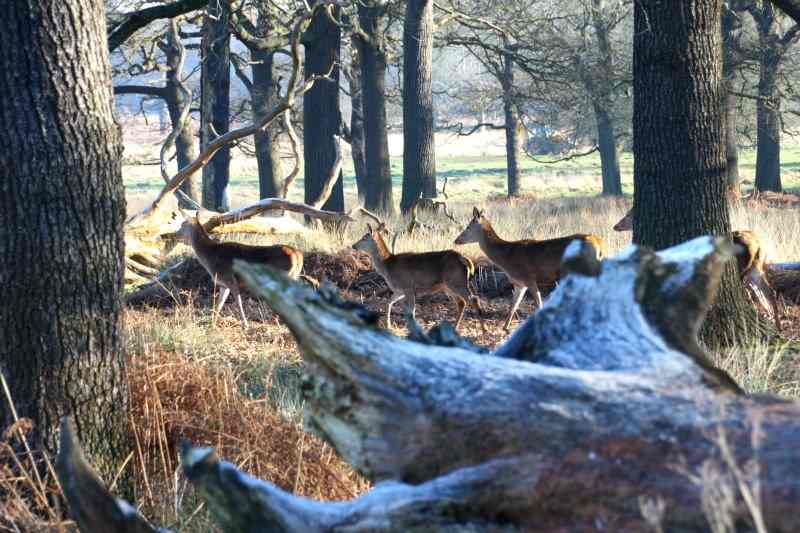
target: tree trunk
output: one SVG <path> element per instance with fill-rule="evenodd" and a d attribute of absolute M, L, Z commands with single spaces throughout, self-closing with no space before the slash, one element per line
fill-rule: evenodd
<path fill-rule="evenodd" d="M 436 184 L 434 126 L 434 116 L 432 90 L 433 8 L 433 0 L 407 0 L 403 37 L 403 133 L 404 137 L 403 176 L 401 210 L 406 214 L 418 198 L 423 197 L 433 198 L 437 195 Z"/>
<path fill-rule="evenodd" d="M 765 396 L 745 397 L 727 374 L 709 365 L 695 335 L 717 287 L 726 255 L 724 241 L 705 236 L 658 254 L 640 248 L 599 263 L 592 245 L 573 243 L 560 265 L 565 276 L 539 312 L 532 316 L 492 355 L 461 338 L 446 324 L 424 332 L 412 321 L 410 340 L 394 336 L 377 326 L 377 315 L 330 292 L 317 293 L 262 267 L 241 265 L 236 268 L 245 281 L 286 323 L 300 346 L 306 369 L 303 391 L 306 424 L 374 484 L 373 490 L 349 502 L 318 502 L 288 494 L 267 482 L 257 481 L 218 459 L 210 448 L 183 447 L 181 466 L 223 531 L 270 531 L 307 532 L 354 531 L 388 532 L 673 531 L 689 532 L 757 530 L 778 533 L 799 531 L 800 465 L 796 444 L 800 438 L 800 402 Z M 67 429 L 57 467 L 73 515 L 81 525 L 110 516 L 117 503 L 98 484 Z"/>
<path fill-rule="evenodd" d="M 282 197 L 283 170 L 280 157 L 278 137 L 279 126 L 276 122 L 261 130 L 254 135 L 259 179 L 259 198 L 273 198 Z M 251 58 L 253 62 L 251 68 L 252 76 L 251 102 L 255 121 L 262 119 L 269 114 L 277 104 L 278 99 L 277 86 L 273 77 L 273 61 L 274 53 L 270 51 L 251 50 Z"/>
<path fill-rule="evenodd" d="M 5 126 L 0 132 L 0 273 L 4 293 L 0 307 L 0 370 L 8 384 L 18 415 L 34 421 L 33 445 L 55 452 L 59 418 L 70 413 L 79 418 L 78 432 L 108 481 L 118 470 L 130 449 L 127 437 L 127 399 L 120 301 L 123 278 L 123 225 L 125 203 L 121 172 L 121 131 L 113 116 L 113 102 L 103 3 L 99 1 L 69 0 L 55 3 L 30 0 L 9 3 L 0 22 L 0 82 L 0 114 Z M 7 428 L 13 420 L 6 400 L 0 403 L 0 427 Z"/>
<path fill-rule="evenodd" d="M 607 196 L 622 196 L 622 189 L 618 155 L 614 128 L 612 120 L 608 112 L 605 107 L 595 102 L 594 109 L 597 126 L 599 151 L 600 153 L 602 173 L 602 195 Z"/>
<path fill-rule="evenodd" d="M 636 215 L 633 226 L 633 242 L 660 250 L 702 235 L 730 236 L 731 228 L 727 194 L 726 157 L 724 141 L 721 39 L 721 0 L 678 0 L 669 3 L 645 0 L 635 3 L 634 60 L 634 170 Z M 711 343 L 734 339 L 737 333 L 755 330 L 756 316 L 748 302 L 734 265 L 730 265 L 725 271 L 716 303 L 706 322 L 705 336 Z"/>
<path fill-rule="evenodd" d="M 215 0 L 210 0 L 207 9 L 207 13 L 203 24 L 201 86 L 201 151 L 216 137 L 223 135 L 229 131 L 230 102 L 230 34 L 228 27 L 229 14 L 225 5 Z M 211 210 L 223 212 L 230 210 L 230 203 L 228 189 L 230 173 L 230 147 L 226 146 L 219 150 L 202 170 L 203 195 L 203 206 Z"/>
<path fill-rule="evenodd" d="M 522 146 L 522 125 L 514 96 L 514 64 L 513 55 L 510 51 L 504 55 L 503 62 L 504 69 L 502 82 L 503 94 L 503 103 L 505 118 L 506 150 L 507 158 L 507 181 L 508 197 L 520 196 L 520 167 L 519 163 Z M 507 50 L 511 46 L 509 42 L 503 41 Z"/>
<path fill-rule="evenodd" d="M 732 6 L 725 6 L 722 20 L 723 56 L 723 77 L 726 92 L 724 101 L 725 125 L 726 173 L 728 190 L 738 196 L 739 192 L 738 151 L 737 125 L 738 105 L 738 97 L 734 94 L 733 79 L 739 68 L 740 62 L 737 51 L 741 34 L 741 26 Z"/>
<path fill-rule="evenodd" d="M 320 195 L 337 158 L 335 135 L 340 135 L 342 131 L 339 98 L 339 68 L 341 41 L 341 28 L 329 19 L 323 10 L 318 10 L 303 38 L 305 49 L 305 77 L 329 74 L 331 81 L 322 80 L 315 83 L 311 90 L 306 93 L 303 100 L 303 123 L 305 202 L 310 205 L 314 203 Z M 340 172 L 332 193 L 321 209 L 344 212 L 343 180 Z"/>
<path fill-rule="evenodd" d="M 365 149 L 363 98 L 362 92 L 360 54 L 358 45 L 351 47 L 351 67 L 348 79 L 351 99 L 350 144 L 359 201 L 361 205 L 365 204 L 367 191 L 367 175 Z"/>
<path fill-rule="evenodd" d="M 361 68 L 366 169 L 367 185 L 365 206 L 368 210 L 389 215 L 394 211 L 392 191 L 392 180 L 389 155 L 386 104 L 386 84 L 387 62 L 383 33 L 384 29 L 385 6 L 360 3 L 358 7 L 358 15 L 361 27 L 371 40 L 367 43 L 358 37 Z"/>
<path fill-rule="evenodd" d="M 781 134 L 780 95 L 777 85 L 780 57 L 778 53 L 765 42 L 760 56 L 760 73 L 758 89 L 757 114 L 757 147 L 755 187 L 760 191 L 782 191 L 780 167 L 780 138 Z"/>
<path fill-rule="evenodd" d="M 190 112 L 181 124 L 181 114 L 184 107 L 187 103 L 182 87 L 182 72 L 178 72 L 179 64 L 179 50 L 173 40 L 172 32 L 167 32 L 167 45 L 165 49 L 166 64 L 169 69 L 166 75 L 165 93 L 165 100 L 173 129 L 180 129 L 180 133 L 175 140 L 176 157 L 178 169 L 183 168 L 193 161 L 198 155 L 195 143 L 195 131 Z M 181 186 L 181 190 L 190 198 L 200 205 L 202 198 L 201 191 L 194 177 L 188 177 Z"/>
<path fill-rule="evenodd" d="M 609 39 L 609 32 L 605 17 L 605 0 L 593 0 L 592 21 L 598 43 L 599 59 L 599 70 L 596 74 L 597 81 L 591 83 L 594 85 L 593 104 L 597 127 L 599 148 L 602 172 L 602 196 L 622 196 L 622 187 L 614 125 L 611 114 L 613 106 L 612 98 L 613 82 L 610 78 L 613 71 L 613 54 Z"/>

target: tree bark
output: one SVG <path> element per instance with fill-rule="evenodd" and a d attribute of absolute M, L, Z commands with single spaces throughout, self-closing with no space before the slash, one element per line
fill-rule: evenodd
<path fill-rule="evenodd" d="M 433 95 L 432 91 L 433 7 L 433 0 L 408 0 L 406 4 L 403 38 L 403 133 L 404 137 L 403 174 L 401 209 L 404 213 L 408 213 L 417 199 L 421 197 L 433 198 L 437 196 L 436 184 Z"/>
<path fill-rule="evenodd" d="M 733 79 L 740 67 L 741 60 L 738 53 L 739 43 L 741 36 L 741 26 L 733 6 L 725 5 L 722 19 L 723 59 L 723 78 L 725 85 L 724 116 L 725 128 L 726 168 L 726 178 L 728 190 L 735 195 L 739 196 L 738 145 L 737 125 L 738 107 L 738 97 L 734 92 Z"/>
<path fill-rule="evenodd" d="M 339 69 L 341 42 L 341 28 L 330 20 L 324 11 L 320 9 L 315 15 L 303 38 L 305 50 L 305 77 L 328 74 L 330 79 L 317 81 L 311 89 L 305 94 L 303 102 L 303 123 L 305 202 L 310 205 L 317 200 L 337 159 L 337 151 L 335 135 L 341 135 L 342 129 L 339 99 Z M 344 212 L 343 182 L 341 171 L 331 194 L 321 209 Z"/>
<path fill-rule="evenodd" d="M 274 123 L 254 134 L 259 180 L 259 198 L 283 197 L 283 170 L 280 157 L 278 137 L 279 127 L 278 123 Z M 278 103 L 277 85 L 273 77 L 273 63 L 274 53 L 270 51 L 251 50 L 251 58 L 253 62 L 251 67 L 252 75 L 251 104 L 256 122 L 267 115 Z"/>
<path fill-rule="evenodd" d="M 721 28 L 721 0 L 679 0 L 668 3 L 646 0 L 635 4 L 634 59 L 634 170 L 636 215 L 633 226 L 633 242 L 659 250 L 707 234 L 730 237 L 731 229 L 727 197 L 726 154 L 724 142 Z M 730 265 L 725 271 L 716 303 L 707 320 L 705 334 L 707 340 L 713 343 L 731 341 L 743 331 L 755 331 L 757 317 L 748 302 L 734 265 Z"/>
<path fill-rule="evenodd" d="M 120 130 L 113 117 L 113 102 L 103 3 L 99 0 L 68 0 L 56 3 L 29 0 L 7 4 L 0 25 L 0 93 L 0 115 L 5 126 L 0 133 L 0 277 L 4 289 L 0 312 L 0 370 L 8 384 L 18 415 L 33 420 L 33 446 L 55 452 L 59 418 L 72 413 L 79 419 L 78 434 L 109 481 L 130 451 L 127 435 L 127 399 L 120 301 L 123 278 L 123 222 L 125 203 L 121 171 L 122 148 Z M 0 427 L 7 428 L 13 419 L 7 401 L 0 402 Z"/>
<path fill-rule="evenodd" d="M 268 483 L 257 481 L 217 458 L 211 449 L 184 447 L 181 460 L 185 475 L 204 498 L 223 531 L 466 531 L 485 532 L 562 531 L 708 531 L 721 522 L 745 531 L 754 522 L 759 531 L 792 532 L 800 529 L 800 518 L 795 511 L 800 500 L 800 465 L 795 444 L 800 436 L 800 402 L 765 396 L 745 397 L 727 374 L 709 365 L 695 336 L 717 288 L 730 245 L 723 240 L 703 237 L 657 254 L 640 248 L 599 263 L 592 246 L 573 242 L 560 265 L 565 276 L 545 304 L 491 355 L 441 325 L 426 333 L 410 322 L 411 340 L 395 337 L 377 326 L 378 317 L 367 309 L 341 300 L 334 291 L 314 292 L 273 271 L 241 263 L 235 267 L 248 286 L 276 311 L 298 341 L 306 366 L 303 394 L 307 427 L 318 433 L 376 486 L 353 501 L 324 503 L 293 496 Z M 94 478 L 67 430 L 58 473 L 72 511 L 82 526 L 116 504 Z"/>
<path fill-rule="evenodd" d="M 358 16 L 361 27 L 368 37 L 368 41 L 358 37 L 361 72 L 363 106 L 363 115 L 367 185 L 365 206 L 368 210 L 390 216 L 394 211 L 392 188 L 392 180 L 389 155 L 386 103 L 386 80 L 387 68 L 386 45 L 383 33 L 386 7 L 379 3 L 358 3 Z"/>
<path fill-rule="evenodd" d="M 760 70 L 758 89 L 757 114 L 757 148 L 755 188 L 760 191 L 769 191 L 782 192 L 780 165 L 780 138 L 781 134 L 780 95 L 777 85 L 777 79 L 779 71 L 780 55 L 769 42 L 769 36 L 762 36 L 762 49 L 759 62 Z"/>
<path fill-rule="evenodd" d="M 359 47 L 354 44 L 351 48 L 351 67 L 349 71 L 348 80 L 351 98 L 350 144 L 359 201 L 362 206 L 366 200 L 367 180 L 366 159 L 365 152 L 364 119 L 360 56 Z"/>
<path fill-rule="evenodd" d="M 182 122 L 181 116 L 185 105 L 190 105 L 192 101 L 187 102 L 187 97 L 183 90 L 182 72 L 178 71 L 180 59 L 179 43 L 175 42 L 176 37 L 168 30 L 165 51 L 166 64 L 168 68 L 164 93 L 165 99 L 173 130 L 180 129 L 179 133 L 175 140 L 176 156 L 178 168 L 182 168 L 190 164 L 198 155 L 195 143 L 195 128 L 189 113 Z M 189 177 L 182 184 L 180 190 L 199 205 L 202 200 L 202 195 L 196 179 Z M 191 100 L 191 91 L 187 96 Z"/>
<path fill-rule="evenodd" d="M 519 196 L 521 179 L 519 162 L 522 149 L 523 131 L 522 125 L 514 96 L 514 68 L 513 51 L 509 49 L 512 45 L 507 40 L 503 42 L 508 52 L 504 54 L 503 61 L 504 70 L 502 79 L 503 97 L 503 103 L 505 119 L 506 150 L 507 158 L 507 190 L 509 198 Z"/>
<path fill-rule="evenodd" d="M 622 188 L 614 124 L 611 114 L 613 106 L 612 99 L 612 91 L 613 55 L 609 39 L 609 30 L 604 17 L 606 8 L 605 0 L 593 0 L 592 22 L 598 44 L 599 60 L 599 69 L 596 73 L 597 80 L 591 82 L 593 91 L 592 96 L 598 135 L 598 142 L 601 161 L 602 175 L 602 196 L 622 196 Z"/>
<path fill-rule="evenodd" d="M 201 86 L 201 150 L 208 146 L 213 139 L 228 132 L 230 119 L 230 33 L 228 27 L 229 14 L 225 3 L 221 3 L 216 0 L 210 0 L 207 9 L 203 24 Z M 230 210 L 230 203 L 228 189 L 230 174 L 230 147 L 226 146 L 219 150 L 202 170 L 203 198 L 203 206 L 212 210 L 223 212 Z"/>

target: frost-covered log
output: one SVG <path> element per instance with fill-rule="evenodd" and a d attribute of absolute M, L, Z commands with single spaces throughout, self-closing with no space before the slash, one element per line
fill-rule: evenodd
<path fill-rule="evenodd" d="M 207 448 L 184 451 L 184 470 L 205 496 L 225 531 L 647 531 L 708 531 L 711 519 L 772 532 L 800 531 L 800 403 L 743 394 L 728 375 L 710 365 L 695 336 L 715 293 L 728 244 L 708 238 L 701 238 L 659 253 L 633 248 L 599 264 L 578 242 L 568 248 L 562 267 L 567 274 L 540 311 L 528 319 L 493 355 L 473 347 L 443 326 L 426 334 L 415 330 L 416 342 L 396 337 L 378 327 L 375 314 L 332 293 L 311 291 L 277 273 L 239 263 L 239 272 L 282 318 L 297 339 L 308 369 L 303 385 L 307 426 L 332 444 L 343 457 L 376 484 L 370 492 L 350 502 L 322 503 L 294 497 L 265 482 L 257 482 L 216 459 Z"/>

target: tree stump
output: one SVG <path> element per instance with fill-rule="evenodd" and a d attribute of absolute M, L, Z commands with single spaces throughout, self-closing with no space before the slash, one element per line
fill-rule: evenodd
<path fill-rule="evenodd" d="M 185 474 L 199 488 L 224 531 L 708 531 L 713 523 L 780 532 L 800 531 L 800 404 L 772 397 L 744 395 L 729 376 L 708 363 L 696 335 L 712 300 L 731 246 L 722 240 L 702 237 L 658 253 L 634 247 L 600 263 L 578 241 L 569 246 L 562 263 L 566 276 L 545 303 L 492 355 L 473 347 L 444 325 L 407 341 L 378 328 L 375 314 L 332 293 L 318 293 L 269 270 L 238 263 L 239 274 L 273 307 L 295 336 L 307 365 L 301 392 L 306 400 L 306 426 L 327 441 L 355 468 L 376 483 L 373 490 L 350 502 L 322 503 L 296 497 L 241 473 L 206 449 L 186 447 L 182 457 Z M 89 467 L 68 453 L 61 462 L 60 477 L 77 521 L 99 491 L 68 482 Z"/>

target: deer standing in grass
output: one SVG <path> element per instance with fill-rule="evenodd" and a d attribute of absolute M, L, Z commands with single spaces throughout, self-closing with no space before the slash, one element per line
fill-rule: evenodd
<path fill-rule="evenodd" d="M 391 329 L 391 310 L 394 304 L 403 299 L 413 318 L 415 314 L 416 295 L 443 292 L 455 299 L 458 307 L 458 317 L 455 324 L 455 330 L 460 327 L 468 301 L 478 310 L 482 326 L 485 330 L 483 311 L 477 296 L 472 293 L 469 287 L 469 279 L 474 273 L 474 265 L 471 260 L 452 250 L 417 253 L 391 254 L 382 236 L 383 224 L 374 229 L 367 224 L 368 231 L 360 240 L 353 244 L 353 248 L 369 254 L 373 267 L 384 279 L 394 294 L 387 307 L 387 328 Z"/>
<path fill-rule="evenodd" d="M 177 233 L 179 237 L 187 241 L 196 253 L 198 260 L 215 281 L 223 287 L 214 313 L 219 314 L 231 292 L 236 299 L 244 328 L 249 327 L 244 310 L 240 290 L 242 286 L 233 269 L 233 260 L 238 259 L 257 264 L 266 265 L 285 272 L 292 280 L 300 277 L 304 259 L 302 252 L 287 245 L 256 246 L 230 242 L 218 242 L 210 237 L 197 217 L 193 218 L 186 218 Z"/>
<path fill-rule="evenodd" d="M 738 271 L 742 281 L 750 291 L 756 302 L 767 314 L 772 316 L 777 329 L 781 329 L 778 301 L 777 295 L 767 279 L 765 268 L 766 256 L 762 245 L 757 235 L 749 230 L 733 230 L 732 235 L 732 242 L 737 245 L 734 252 L 737 262 Z M 631 208 L 620 221 L 612 227 L 617 231 L 632 231 L 634 218 L 634 208 Z"/>
<path fill-rule="evenodd" d="M 507 274 L 514 288 L 512 305 L 503 329 L 508 331 L 513 318 L 527 290 L 531 290 L 537 308 L 543 306 L 539 286 L 554 284 L 560 277 L 560 269 L 562 257 L 566 248 L 574 239 L 588 241 L 595 248 L 599 260 L 605 255 L 605 245 L 601 238 L 594 235 L 584 234 L 576 234 L 555 239 L 507 241 L 498 236 L 482 212 L 474 207 L 472 220 L 455 240 L 456 244 L 478 243 L 484 254 Z"/>

